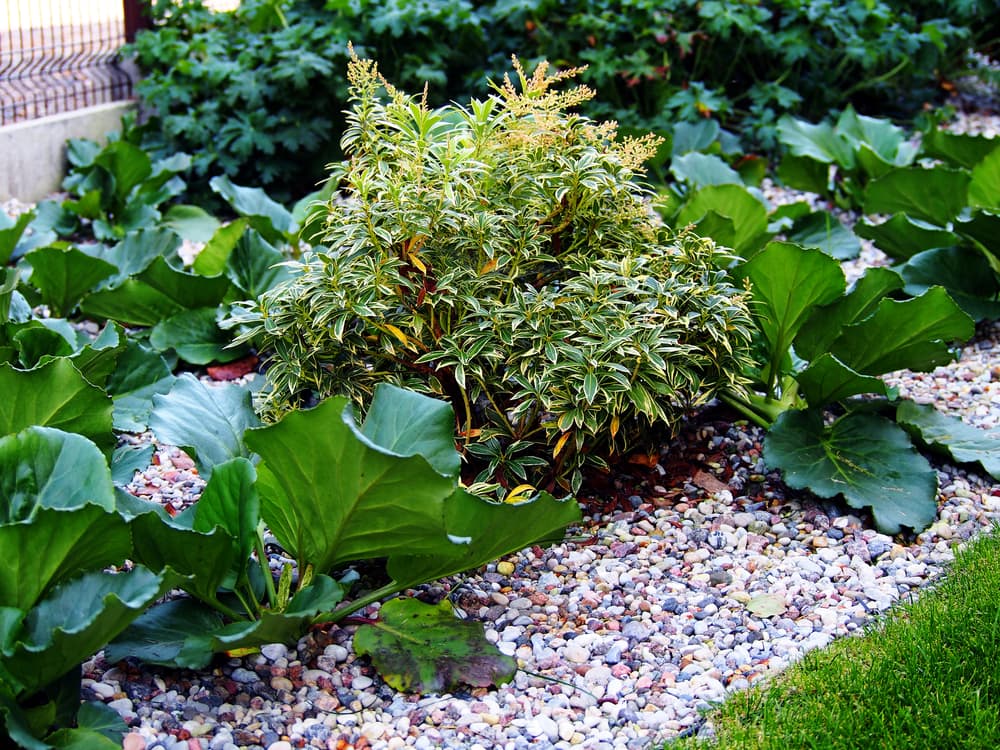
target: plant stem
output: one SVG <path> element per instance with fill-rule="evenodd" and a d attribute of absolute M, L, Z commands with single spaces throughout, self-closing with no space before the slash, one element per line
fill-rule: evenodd
<path fill-rule="evenodd" d="M 261 566 L 267 594 L 269 605 L 273 607 L 277 605 L 277 597 L 273 579 L 271 575 L 263 538 L 264 522 L 260 521 L 258 524 L 254 541 L 258 560 Z"/>
<path fill-rule="evenodd" d="M 377 589 L 347 605 L 339 608 L 330 613 L 325 613 L 318 619 L 324 622 L 331 623 L 335 623 L 339 622 L 349 615 L 375 602 L 397 593 L 401 588 L 397 582 L 392 581 L 388 584 L 378 589 Z"/>

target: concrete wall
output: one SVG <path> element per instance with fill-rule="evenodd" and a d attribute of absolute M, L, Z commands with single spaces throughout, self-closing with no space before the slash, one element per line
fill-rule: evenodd
<path fill-rule="evenodd" d="M 65 142 L 71 138 L 85 138 L 105 142 L 107 132 L 120 130 L 120 118 L 134 103 L 126 101 L 99 105 L 67 113 L 0 127 L 0 201 L 14 198 L 26 202 L 35 202 L 58 190 L 66 172 Z"/>

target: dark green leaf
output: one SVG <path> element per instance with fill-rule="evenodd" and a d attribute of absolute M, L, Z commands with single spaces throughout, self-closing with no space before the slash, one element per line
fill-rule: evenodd
<path fill-rule="evenodd" d="M 782 160 L 777 171 L 778 178 L 787 186 L 796 189 L 821 194 L 826 193 L 829 188 L 829 167 L 827 163 L 806 157 L 800 157 L 793 155 L 786 155 Z"/>
<path fill-rule="evenodd" d="M 42 301 L 50 307 L 56 316 L 68 316 L 85 295 L 99 282 L 115 274 L 117 269 L 114 265 L 88 255 L 74 247 L 62 248 L 52 246 L 35 249 L 26 255 L 26 261 L 32 266 L 31 283 L 41 294 Z"/>
<path fill-rule="evenodd" d="M 283 547 L 303 563 L 310 563 L 320 572 L 330 571 L 337 563 L 399 554 L 433 554 L 448 544 L 444 528 L 444 504 L 455 488 L 455 479 L 441 476 L 422 456 L 401 457 L 372 443 L 357 427 L 345 398 L 334 397 L 307 411 L 291 412 L 276 424 L 246 432 L 246 444 L 263 457 L 257 473 L 262 516 Z M 438 438 L 449 443 L 454 439 L 452 428 Z"/>
<path fill-rule="evenodd" d="M 223 627 L 223 619 L 219 613 L 198 602 L 188 599 L 174 599 L 151 607 L 135 621 L 105 648 L 105 660 L 113 663 L 129 657 L 137 658 L 147 663 L 183 668 L 199 669 L 208 665 L 212 658 L 211 635 Z"/>
<path fill-rule="evenodd" d="M 719 156 L 692 152 L 674 158 L 671 163 L 670 171 L 674 178 L 681 182 L 686 182 L 696 189 L 709 185 L 733 184 L 742 185 L 743 183 L 739 173 L 734 170 L 723 160 Z"/>
<path fill-rule="evenodd" d="M 70 511 L 38 509 L 30 521 L 0 526 L 0 540 L 6 553 L 0 561 L 0 604 L 29 610 L 51 586 L 83 572 L 113 565 L 121 565 L 131 552 L 131 538 L 125 521 L 116 513 L 109 513 L 94 504 Z M 69 482 L 62 480 L 63 487 Z"/>
<path fill-rule="evenodd" d="M 1000 290 L 1000 281 L 984 254 L 974 248 L 965 246 L 930 250 L 918 253 L 897 269 L 906 282 L 906 292 L 911 295 L 919 295 L 936 285 L 943 286 L 964 311 L 975 320 L 1000 317 L 1000 302 L 996 299 Z"/>
<path fill-rule="evenodd" d="M 136 471 L 144 470 L 151 465 L 154 449 L 154 445 L 138 446 L 124 445 L 116 449 L 112 457 L 110 466 L 112 479 L 115 485 L 120 486 L 126 485 L 131 482 Z"/>
<path fill-rule="evenodd" d="M 244 431 L 261 423 L 252 408 L 250 392 L 244 388 L 232 385 L 208 387 L 190 374 L 185 374 L 177 378 L 168 395 L 154 395 L 154 408 L 149 421 L 149 426 L 161 442 L 181 447 L 193 454 L 203 476 L 209 477 L 214 466 L 236 457 L 249 457 L 249 451 L 244 442 Z"/>
<path fill-rule="evenodd" d="M 209 242 L 221 225 L 219 221 L 198 206 L 178 204 L 171 207 L 164 216 L 160 224 L 172 230 L 186 240 L 193 242 Z"/>
<path fill-rule="evenodd" d="M 1000 210 L 1000 148 L 994 150 L 972 169 L 972 178 L 969 188 L 968 199 L 971 206 L 994 210 Z"/>
<path fill-rule="evenodd" d="M 0 267 L 4 266 L 11 258 L 25 230 L 36 215 L 31 211 L 20 214 L 16 220 L 12 220 L 5 212 L 0 211 Z"/>
<path fill-rule="evenodd" d="M 544 491 L 531 501 L 514 505 L 493 503 L 458 489 L 447 499 L 445 525 L 451 544 L 442 546 L 435 554 L 420 556 L 403 553 L 390 557 L 387 564 L 387 572 L 399 584 L 408 587 L 472 569 L 536 543 L 551 541 L 562 537 L 565 527 L 580 520 L 580 509 L 573 499 L 557 500 Z"/>
<path fill-rule="evenodd" d="M 883 299 L 871 316 L 855 324 L 846 326 L 829 350 L 852 369 L 867 375 L 879 375 L 903 369 L 927 371 L 953 360 L 954 356 L 949 347 L 952 342 L 968 340 L 974 333 L 974 322 L 963 312 L 942 287 L 934 287 L 918 297 L 903 301 Z"/>
<path fill-rule="evenodd" d="M 804 247 L 814 247 L 839 260 L 851 259 L 859 254 L 861 248 L 859 239 L 833 215 L 823 211 L 817 211 L 795 222 L 791 231 L 787 233 L 787 239 Z"/>
<path fill-rule="evenodd" d="M 149 340 L 151 345 L 159 351 L 174 350 L 182 361 L 197 365 L 206 365 L 214 362 L 225 363 L 246 355 L 249 350 L 246 346 L 230 347 L 232 336 L 218 327 L 217 320 L 217 307 L 206 307 L 186 311 L 160 322 L 152 329 Z"/>
<path fill-rule="evenodd" d="M 34 426 L 0 439 L 0 523 L 9 524 L 29 521 L 38 508 L 72 510 L 94 504 L 107 511 L 114 509 L 114 496 L 109 469 L 102 454 L 93 443 L 82 436 L 46 427 Z"/>
<path fill-rule="evenodd" d="M 790 243 L 772 242 L 754 257 L 737 268 L 734 274 L 739 278 L 750 278 L 753 296 L 761 305 L 758 315 L 759 324 L 773 355 L 783 356 L 788 349 L 800 329 L 817 306 L 830 303 L 844 293 L 846 282 L 842 271 L 836 260 L 816 249 L 805 249 Z"/>
<path fill-rule="evenodd" d="M 795 338 L 796 354 L 808 360 L 813 359 L 828 351 L 844 326 L 858 322 L 873 313 L 882 299 L 903 287 L 903 280 L 897 272 L 885 268 L 868 268 L 848 294 L 827 305 L 819 307 L 811 313 Z"/>
<path fill-rule="evenodd" d="M 249 222 L 244 218 L 240 218 L 218 229 L 196 257 L 193 264 L 194 272 L 204 276 L 217 276 L 223 273 L 227 265 L 230 255 L 247 228 Z"/>
<path fill-rule="evenodd" d="M 112 402 L 103 390 L 89 383 L 68 359 L 56 358 L 30 371 L 17 371 L 9 365 L 0 364 L 0 391 L 4 396 L 0 401 L 0 435 L 12 434 L 32 425 L 43 425 L 84 435 L 110 454 L 115 442 L 111 421 Z"/>
<path fill-rule="evenodd" d="M 917 437 L 924 444 L 949 456 L 957 462 L 968 463 L 977 463 L 996 480 L 1000 481 L 1000 430 L 984 430 L 968 424 L 958 417 L 944 414 L 931 405 L 919 404 L 909 400 L 899 402 L 896 413 L 896 421 Z"/>
<path fill-rule="evenodd" d="M 925 133 L 921 141 L 921 154 L 930 157 L 943 160 L 955 166 L 971 169 L 997 148 L 1000 144 L 996 138 L 991 138 L 984 135 L 959 134 L 941 130 L 935 128 L 929 132 Z"/>
<path fill-rule="evenodd" d="M 854 154 L 850 143 L 846 137 L 835 131 L 834 127 L 828 122 L 814 124 L 784 116 L 779 121 L 777 127 L 780 140 L 794 156 L 805 157 L 824 164 L 834 164 L 849 169 L 854 167 Z"/>
<path fill-rule="evenodd" d="M 792 488 L 809 490 L 821 497 L 833 498 L 842 495 L 851 507 L 862 508 L 870 506 L 878 528 L 884 533 L 896 534 L 905 526 L 919 532 L 927 527 L 936 515 L 937 474 L 925 459 L 916 452 L 902 429 L 884 418 L 866 414 L 848 414 L 827 427 L 819 410 L 785 412 L 779 416 L 765 439 L 764 457 L 767 464 L 783 471 L 785 482 Z"/>
<path fill-rule="evenodd" d="M 108 379 L 106 385 L 107 392 L 113 397 L 113 423 L 115 429 L 126 432 L 142 432 L 146 429 L 149 415 L 152 409 L 154 395 L 168 393 L 175 379 L 163 357 L 131 340 L 118 359 L 118 366 Z"/>
<path fill-rule="evenodd" d="M 5 666 L 29 689 L 42 687 L 79 664 L 117 635 L 153 602 L 162 595 L 167 587 L 165 579 L 139 566 L 126 573 L 92 572 L 58 585 L 49 596 L 29 612 L 25 622 L 24 637 L 13 654 L 6 659 Z"/>
<path fill-rule="evenodd" d="M 225 176 L 216 176 L 210 182 L 211 188 L 231 205 L 238 215 L 248 217 L 252 226 L 270 241 L 280 241 L 294 231 L 290 212 L 282 206 L 274 201 L 260 188 L 242 187 L 234 184 Z"/>
<path fill-rule="evenodd" d="M 383 605 L 377 623 L 360 627 L 354 637 L 354 648 L 359 655 L 368 655 L 384 680 L 397 690 L 427 693 L 446 693 L 464 684 L 480 687 L 502 684 L 512 679 L 518 667 L 512 658 L 504 655 L 485 639 L 482 623 L 457 620 L 447 599 L 439 607 L 406 598 L 390 600 Z"/>
<path fill-rule="evenodd" d="M 863 375 L 851 369 L 830 353 L 824 353 L 810 363 L 808 367 L 796 376 L 801 392 L 812 407 L 822 407 L 858 394 L 869 393 L 884 395 L 886 391 L 885 383 L 878 377 Z"/>
<path fill-rule="evenodd" d="M 273 247 L 255 230 L 250 230 L 242 235 L 229 257 L 226 269 L 226 274 L 236 287 L 250 298 L 255 298 L 293 276 L 292 272 L 286 267 L 278 265 L 287 259 Z"/>
<path fill-rule="evenodd" d="M 417 455 L 422 456 L 440 475 L 453 477 L 458 475 L 461 465 L 461 458 L 454 446 L 454 441 L 442 438 L 453 434 L 455 427 L 454 411 L 448 403 L 388 384 L 377 386 L 367 415 L 360 432 L 373 443 L 388 452 L 405 457 Z"/>
<path fill-rule="evenodd" d="M 864 218 L 855 225 L 855 231 L 858 236 L 873 240 L 877 247 L 896 260 L 905 260 L 924 250 L 951 246 L 957 243 L 960 238 L 954 233 L 912 218 L 901 213 L 893 216 L 883 223 L 875 224 Z"/>
<path fill-rule="evenodd" d="M 695 224 L 711 211 L 732 220 L 735 231 L 733 250 L 745 257 L 751 254 L 762 244 L 767 232 L 767 210 L 763 203 L 756 198 L 741 185 L 710 185 L 697 191 L 683 208 L 677 218 L 677 226 L 682 227 L 688 224 Z"/>
<path fill-rule="evenodd" d="M 959 215 L 968 204 L 968 194 L 970 177 L 967 172 L 938 167 L 927 169 L 920 167 L 910 167 L 896 170 L 870 183 L 866 191 L 864 209 L 866 213 L 905 213 L 914 218 L 926 220 L 940 226 L 945 226 Z"/>

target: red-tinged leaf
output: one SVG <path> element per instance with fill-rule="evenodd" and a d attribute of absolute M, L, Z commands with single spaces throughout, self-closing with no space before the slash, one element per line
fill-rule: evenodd
<path fill-rule="evenodd" d="M 428 605 L 413 599 L 393 599 L 382 605 L 378 622 L 360 627 L 354 638 L 354 647 L 357 654 L 369 656 L 385 681 L 395 689 L 432 693 L 448 692 L 463 684 L 482 687 L 508 682 L 517 670 L 516 662 L 486 640 L 482 623 L 459 620 L 455 616 L 447 599 L 439 606 Z"/>

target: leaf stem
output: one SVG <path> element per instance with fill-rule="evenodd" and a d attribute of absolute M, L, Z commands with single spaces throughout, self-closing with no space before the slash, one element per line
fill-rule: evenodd
<path fill-rule="evenodd" d="M 268 602 L 271 607 L 276 606 L 278 601 L 273 579 L 270 570 L 263 537 L 264 526 L 264 522 L 260 521 L 257 526 L 254 542 L 258 559 L 262 569 L 262 573 L 268 598 Z"/>

